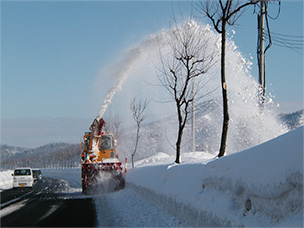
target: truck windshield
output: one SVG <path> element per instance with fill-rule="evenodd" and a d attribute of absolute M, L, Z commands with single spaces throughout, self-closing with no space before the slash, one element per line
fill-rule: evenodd
<path fill-rule="evenodd" d="M 86 141 L 85 139 L 85 144 L 86 150 L 87 152 L 90 148 L 90 143 L 91 137 L 89 136 L 88 135 Z"/>
<path fill-rule="evenodd" d="M 113 149 L 112 139 L 112 135 L 102 135 L 101 137 L 100 150 L 106 150 Z"/>

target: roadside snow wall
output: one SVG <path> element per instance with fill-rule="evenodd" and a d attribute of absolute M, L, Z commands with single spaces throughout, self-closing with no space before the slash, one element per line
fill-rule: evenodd
<path fill-rule="evenodd" d="M 303 127 L 299 128 L 253 148 L 202 164 L 158 165 L 141 167 L 129 171 L 126 177 L 127 185 L 163 208 L 169 213 L 177 217 L 186 226 L 236 226 L 240 227 L 275 226 L 303 226 Z"/>
<path fill-rule="evenodd" d="M 8 189 L 13 187 L 13 178 L 12 176 L 13 170 L 8 170 L 6 171 L 1 171 L 0 174 L 0 191 Z"/>

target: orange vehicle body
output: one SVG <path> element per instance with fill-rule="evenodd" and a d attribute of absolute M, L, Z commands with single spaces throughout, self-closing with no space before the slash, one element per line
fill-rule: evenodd
<path fill-rule="evenodd" d="M 116 140 L 113 134 L 109 134 L 101 131 L 105 123 L 103 119 L 97 120 L 95 119 L 93 123 L 90 128 L 91 132 L 86 132 L 83 137 L 82 146 L 81 158 L 82 164 L 82 192 L 85 194 L 91 193 L 95 193 L 100 189 L 102 185 L 103 177 L 107 176 L 111 184 L 107 184 L 108 189 L 109 186 L 115 190 L 122 188 L 124 184 L 124 181 L 122 175 L 122 164 L 118 158 L 118 154 L 115 148 L 116 144 Z"/>

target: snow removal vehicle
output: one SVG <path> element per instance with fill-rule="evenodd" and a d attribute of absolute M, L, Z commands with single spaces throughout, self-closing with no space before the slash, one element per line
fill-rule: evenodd
<path fill-rule="evenodd" d="M 100 192 L 106 192 L 118 190 L 124 188 L 124 181 L 122 172 L 123 170 L 122 164 L 118 158 L 118 154 L 115 148 L 116 144 L 116 140 L 113 134 L 109 134 L 102 131 L 102 130 L 105 125 L 105 121 L 102 118 L 94 120 L 90 128 L 90 132 L 85 132 L 81 145 L 82 149 L 81 155 L 82 163 L 82 190 L 83 194 L 94 194 Z"/>

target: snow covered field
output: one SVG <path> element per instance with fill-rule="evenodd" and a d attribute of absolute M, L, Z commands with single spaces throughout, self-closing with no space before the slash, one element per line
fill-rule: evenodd
<path fill-rule="evenodd" d="M 182 154 L 182 163 L 178 165 L 173 164 L 174 156 L 163 153 L 159 153 L 151 157 L 136 162 L 136 169 L 130 169 L 126 176 L 126 189 L 117 192 L 95 196 L 95 202 L 100 226 L 130 226 L 134 227 L 151 226 L 172 226 L 176 227 L 187 226 L 203 226 L 272 227 L 302 227 L 303 223 L 303 126 L 295 130 L 253 148 L 218 159 L 207 153 L 199 152 Z M 80 169 L 63 169 L 61 170 L 42 170 L 43 176 L 63 179 L 70 183 L 72 192 L 81 194 L 81 186 Z M 0 185 L 2 190 L 10 187 L 12 179 L 11 175 L 12 171 L 0 172 Z M 107 213 L 103 213 L 106 206 L 108 208 Z"/>
<path fill-rule="evenodd" d="M 203 154 L 197 153 L 197 158 L 206 161 L 197 163 L 185 162 L 180 165 L 161 164 L 157 157 L 149 158 L 157 161 L 158 165 L 150 164 L 129 171 L 126 177 L 127 183 L 138 192 L 157 204 L 170 214 L 176 216 L 187 226 L 227 226 L 250 227 L 271 226 L 275 227 L 282 226 L 302 227 L 303 223 L 303 126 L 293 131 L 255 147 L 220 159 L 214 159 Z M 174 161 L 161 153 L 162 159 Z M 148 160 L 144 163 L 149 164 Z"/>

